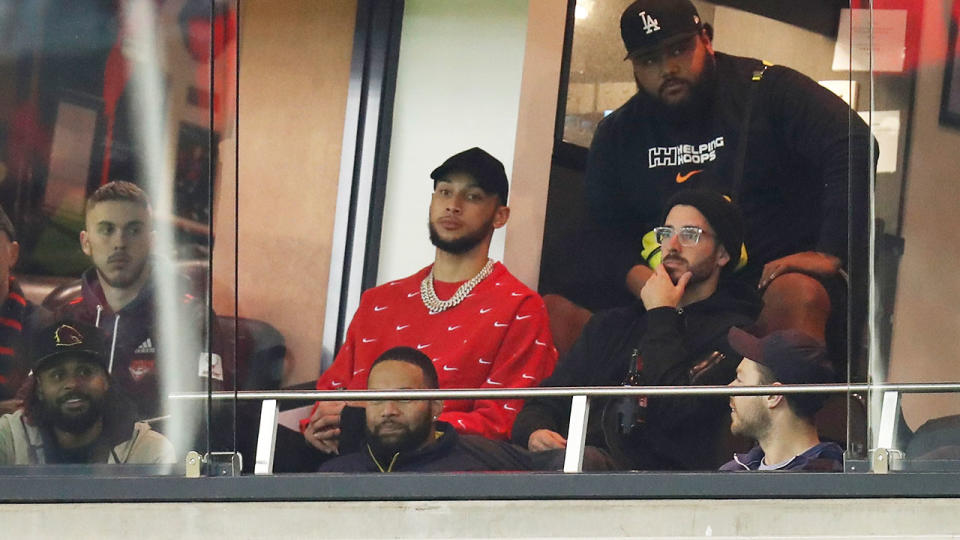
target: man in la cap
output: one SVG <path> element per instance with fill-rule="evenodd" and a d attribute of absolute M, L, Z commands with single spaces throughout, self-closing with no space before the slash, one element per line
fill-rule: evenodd
<path fill-rule="evenodd" d="M 754 289 L 738 281 L 720 279 L 738 264 L 742 239 L 742 219 L 735 205 L 712 190 L 691 190 L 677 193 L 669 202 L 661 225 L 656 230 L 664 252 L 663 262 L 645 285 L 637 305 L 595 313 L 570 351 L 558 362 L 557 369 L 541 386 L 678 385 L 726 384 L 733 375 L 737 356 L 728 348 L 726 337 L 730 326 L 750 324 L 761 308 Z M 701 397 L 697 398 L 628 398 L 593 404 L 587 430 L 587 444 L 607 450 L 612 460 L 596 466 L 648 470 L 713 470 L 727 457 L 720 451 L 726 438 L 726 410 L 722 399 Z M 512 430 L 513 442 L 536 452 L 554 452 L 559 465 L 570 414 L 569 398 L 535 398 L 527 401 Z"/>
<path fill-rule="evenodd" d="M 79 322 L 61 321 L 36 333 L 31 350 L 33 369 L 21 390 L 23 409 L 0 417 L 0 465 L 24 465 L 54 463 L 118 463 L 137 464 L 172 463 L 175 459 L 173 447 L 168 440 L 144 423 L 134 421 L 132 408 L 122 395 L 114 390 L 103 353 L 104 345 L 98 329 Z"/>
<path fill-rule="evenodd" d="M 429 237 L 436 249 L 434 263 L 406 278 L 391 281 L 365 292 L 333 364 L 318 378 L 318 390 L 365 389 L 371 364 L 382 352 L 399 345 L 411 346 L 429 356 L 437 370 L 440 388 L 501 388 L 534 386 L 552 372 L 557 357 L 542 299 L 508 272 L 504 265 L 487 257 L 493 230 L 505 226 L 510 213 L 507 203 L 508 183 L 503 165 L 494 157 L 477 147 L 453 155 L 431 173 L 434 188 L 428 218 Z M 461 433 L 481 435 L 493 439 L 506 439 L 522 401 L 479 399 L 475 400 L 446 400 L 439 418 Z M 301 425 L 307 444 L 328 455 L 338 451 L 342 402 L 318 402 L 311 417 Z"/>
<path fill-rule="evenodd" d="M 808 77 L 790 68 L 713 51 L 713 29 L 703 22 L 690 0 L 637 0 L 623 12 L 620 23 L 627 60 L 631 62 L 638 93 L 599 123 L 590 149 L 585 180 L 590 212 L 596 222 L 618 235 L 651 231 L 667 200 L 679 190 L 692 187 L 714 189 L 739 203 L 745 219 L 744 254 L 737 277 L 765 291 L 766 309 L 775 309 L 779 327 L 800 327 L 822 338 L 831 301 L 845 302 L 841 284 L 831 283 L 841 269 L 851 269 L 847 246 L 865 246 L 869 153 L 872 139 L 864 122 L 838 97 Z M 644 263 L 629 270 L 627 286 L 637 295 L 658 262 L 651 232 L 645 238 Z M 855 264 L 864 259 L 865 252 L 854 254 Z M 852 237 L 848 240 L 848 218 L 852 219 Z"/>
<path fill-rule="evenodd" d="M 837 443 L 820 441 L 813 417 L 824 403 L 825 394 L 791 394 L 784 395 L 732 396 L 730 401 L 732 433 L 756 440 L 758 444 L 746 454 L 735 454 L 733 459 L 720 468 L 724 471 L 780 470 L 843 471 L 843 450 Z M 760 339 L 738 328 L 730 328 L 729 339 L 730 346 L 744 357 L 730 386 L 746 386 L 792 384 L 820 384 L 832 382 L 834 374 L 822 343 L 799 330 L 785 330 L 773 332 Z"/>
<path fill-rule="evenodd" d="M 11 413 L 21 406 L 22 402 L 15 397 L 29 370 L 30 363 L 25 350 L 32 332 L 51 321 L 49 312 L 27 300 L 11 271 L 18 261 L 20 248 L 14 226 L 4 210 L 0 206 L 0 414 Z"/>

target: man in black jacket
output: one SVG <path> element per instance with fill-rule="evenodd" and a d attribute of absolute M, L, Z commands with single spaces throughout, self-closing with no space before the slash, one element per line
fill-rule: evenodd
<path fill-rule="evenodd" d="M 655 229 L 663 251 L 663 262 L 642 289 L 641 302 L 630 307 L 600 312 L 594 315 L 568 354 L 564 356 L 543 386 L 671 385 L 724 384 L 733 378 L 739 358 L 729 347 L 725 338 L 730 327 L 751 324 L 761 305 L 753 289 L 738 281 L 726 279 L 739 260 L 743 221 L 735 205 L 709 189 L 680 192 L 669 201 L 662 227 Z M 714 469 L 722 462 L 727 426 L 727 409 L 723 398 L 628 398 L 592 405 L 586 444 L 609 450 L 615 467 L 637 469 Z M 519 414 L 512 431 L 512 441 L 535 451 L 561 452 L 567 442 L 563 435 L 570 416 L 570 400 L 563 398 L 529 399 Z"/>
<path fill-rule="evenodd" d="M 459 435 L 449 423 L 436 420 L 443 409 L 443 400 L 399 400 L 369 401 L 366 405 L 365 443 L 359 451 L 330 460 L 320 467 L 320 472 L 384 472 L 411 471 L 434 472 L 505 470 L 527 470 L 531 468 L 530 454 L 503 441 L 496 441 L 475 435 Z M 437 374 L 432 362 L 428 357 L 416 349 L 401 346 L 387 350 L 373 362 L 368 379 L 368 390 L 393 390 L 438 389 Z"/>

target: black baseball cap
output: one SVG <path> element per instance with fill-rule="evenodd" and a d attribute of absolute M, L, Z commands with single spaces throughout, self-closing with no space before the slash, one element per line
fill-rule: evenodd
<path fill-rule="evenodd" d="M 84 323 L 72 321 L 60 321 L 34 334 L 31 349 L 34 373 L 50 366 L 53 361 L 60 358 L 68 357 L 89 359 L 97 363 L 106 371 L 108 367 L 104 355 L 104 344 L 102 334 L 98 328 Z"/>
<path fill-rule="evenodd" d="M 498 195 L 502 205 L 506 205 L 509 189 L 509 185 L 503 164 L 487 152 L 477 147 L 473 147 L 452 156 L 431 172 L 430 176 L 434 181 L 434 188 L 438 181 L 447 179 L 450 174 L 461 173 L 471 176 L 480 188 L 489 193 Z"/>
<path fill-rule="evenodd" d="M 785 384 L 820 384 L 833 382 L 834 371 L 829 361 L 824 344 L 800 330 L 792 329 L 774 331 L 760 339 L 739 328 L 733 327 L 728 332 L 729 345 L 739 354 L 770 369 L 778 382 Z"/>
<path fill-rule="evenodd" d="M 620 20 L 621 34 L 627 53 L 626 58 L 645 54 L 665 45 L 681 41 L 692 36 L 700 31 L 704 25 L 694 5 L 688 0 L 637 0 L 625 9 Z"/>

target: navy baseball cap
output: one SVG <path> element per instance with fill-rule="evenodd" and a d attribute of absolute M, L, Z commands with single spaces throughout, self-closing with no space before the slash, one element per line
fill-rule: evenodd
<path fill-rule="evenodd" d="M 700 31 L 704 25 L 694 5 L 688 0 L 637 0 L 625 9 L 620 20 L 621 34 L 627 53 L 626 58 L 645 54 L 665 45 L 681 41 L 692 36 Z"/>
<path fill-rule="evenodd" d="M 478 186 L 486 192 L 498 195 L 502 205 L 506 205 L 509 189 L 509 185 L 503 164 L 493 156 L 478 147 L 474 147 L 452 156 L 431 172 L 430 176 L 434 181 L 434 188 L 438 181 L 446 179 L 448 175 L 456 173 L 467 174 L 475 180 Z"/>
<path fill-rule="evenodd" d="M 770 369 L 778 382 L 785 384 L 819 384 L 832 382 L 834 378 L 834 371 L 828 358 L 825 346 L 818 340 L 799 330 L 793 329 L 775 331 L 762 338 L 758 338 L 739 328 L 733 327 L 728 332 L 729 345 L 739 354 Z"/>
<path fill-rule="evenodd" d="M 83 323 L 72 321 L 60 321 L 34 334 L 31 347 L 34 373 L 51 365 L 54 360 L 67 357 L 88 359 L 97 363 L 106 371 L 108 366 L 104 354 L 104 343 L 100 330 L 93 326 Z"/>

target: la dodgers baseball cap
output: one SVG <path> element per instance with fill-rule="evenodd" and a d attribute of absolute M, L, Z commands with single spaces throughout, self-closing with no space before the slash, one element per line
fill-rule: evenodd
<path fill-rule="evenodd" d="M 665 45 L 680 41 L 697 33 L 704 27 L 702 20 L 694 5 L 688 0 L 637 0 L 625 9 L 620 20 L 621 34 L 627 53 L 626 58 L 643 55 Z"/>

